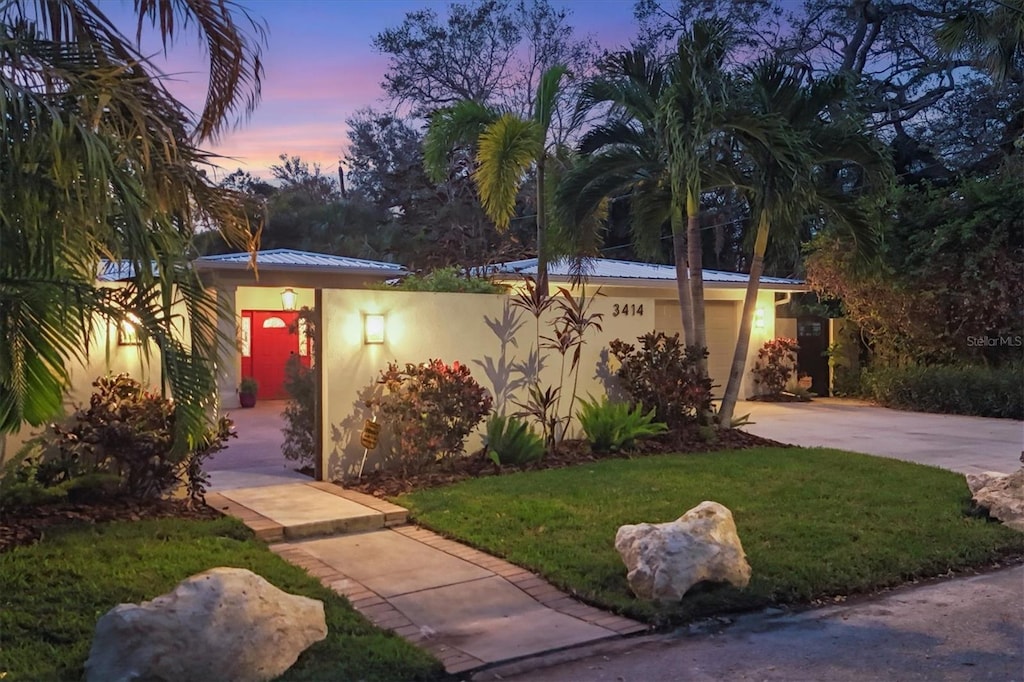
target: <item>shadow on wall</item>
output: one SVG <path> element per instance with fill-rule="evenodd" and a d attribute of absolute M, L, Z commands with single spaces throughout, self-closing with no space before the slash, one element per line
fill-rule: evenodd
<path fill-rule="evenodd" d="M 491 386 L 491 392 L 494 403 L 494 414 L 505 415 L 513 396 L 536 380 L 545 366 L 543 358 L 537 348 L 531 347 L 524 361 L 519 361 L 515 355 L 509 357 L 509 346 L 519 348 L 516 335 L 526 323 L 521 313 L 513 310 L 509 302 L 504 302 L 501 319 L 484 316 L 484 321 L 498 340 L 500 350 L 497 358 L 486 356 L 482 359 L 473 360 L 474 364 L 482 368 Z"/>
<path fill-rule="evenodd" d="M 346 457 L 345 453 L 351 443 L 358 443 L 365 421 L 374 417 L 366 403 L 383 395 L 383 386 L 375 380 L 360 390 L 348 416 L 341 421 L 330 425 L 330 449 L 325 468 L 325 475 L 328 480 L 354 480 L 359 474 L 363 459 L 359 458 Z M 387 429 L 382 429 L 377 447 L 366 454 L 365 471 L 371 471 L 377 468 L 388 467 L 395 458 L 391 434 Z"/>

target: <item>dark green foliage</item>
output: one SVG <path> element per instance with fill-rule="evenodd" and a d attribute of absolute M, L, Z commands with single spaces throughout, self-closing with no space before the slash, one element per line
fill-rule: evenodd
<path fill-rule="evenodd" d="M 763 395 L 772 396 L 779 396 L 786 387 L 796 368 L 796 353 L 799 347 L 796 340 L 788 338 L 777 338 L 766 341 L 758 352 L 758 358 L 751 371 L 754 375 L 754 381 L 761 390 Z"/>
<path fill-rule="evenodd" d="M 438 358 L 418 365 L 407 363 L 403 369 L 391 362 L 378 381 L 385 389 L 384 395 L 369 399 L 366 406 L 379 410 L 383 420 L 397 431 L 397 451 L 404 474 L 421 472 L 440 461 L 461 454 L 466 437 L 491 411 L 492 398 L 471 375 L 468 367 L 456 361 L 450 367 Z"/>
<path fill-rule="evenodd" d="M 844 242 L 819 236 L 807 261 L 807 281 L 816 292 L 842 300 L 845 315 L 859 326 L 869 343 L 871 363 L 885 366 L 947 364 L 967 362 L 1003 363 L 1021 359 L 1021 347 L 999 341 L 1024 334 L 1024 320 L 1020 303 L 1024 296 L 1024 191 L 1020 190 L 1024 161 L 1018 153 L 994 172 L 961 179 L 946 187 L 924 184 L 899 188 L 894 198 L 892 222 L 880 225 L 884 246 L 879 261 L 869 268 L 856 266 Z"/>
<path fill-rule="evenodd" d="M 239 387 L 239 393 L 255 395 L 258 393 L 258 383 L 254 377 L 243 377 L 240 382 Z"/>
<path fill-rule="evenodd" d="M 229 566 L 250 569 L 284 591 L 323 601 L 329 634 L 326 639 L 311 646 L 279 680 L 358 680 L 375 681 L 439 679 L 443 673 L 439 663 L 398 636 L 378 630 L 353 610 L 347 601 L 271 552 L 236 520 L 225 518 L 213 521 L 193 521 L 173 519 L 61 526 L 49 529 L 40 543 L 1 554 L 0 591 L 3 601 L 0 617 L 3 646 L 0 650 L 0 669 L 9 681 L 80 680 L 98 617 L 120 603 L 139 603 L 170 591 L 180 580 L 214 567 Z"/>
<path fill-rule="evenodd" d="M 1018 419 L 1024 419 L 1024 368 L 1018 363 L 998 368 L 971 366 L 945 366 L 890 368 L 875 368 L 863 371 L 861 385 L 865 396 L 887 406 L 918 411 Z"/>
<path fill-rule="evenodd" d="M 655 421 L 655 412 L 653 408 L 645 414 L 641 404 L 632 405 L 622 402 L 611 402 L 605 395 L 600 402 L 595 399 L 589 401 L 581 399 L 581 408 L 577 414 L 580 423 L 593 450 L 600 453 L 615 452 L 632 446 L 638 438 L 655 435 L 667 431 L 667 424 Z"/>
<path fill-rule="evenodd" d="M 386 288 L 407 291 L 469 293 L 497 294 L 505 292 L 508 288 L 482 277 L 467 276 L 463 273 L 463 269 L 456 266 L 447 266 L 422 275 L 413 274 L 405 278 L 396 286 Z"/>
<path fill-rule="evenodd" d="M 123 374 L 99 378 L 92 384 L 98 389 L 91 396 L 88 408 L 80 409 L 63 423 L 53 424 L 26 449 L 18 465 L 4 477 L 4 505 L 11 506 L 12 500 L 39 501 L 84 498 L 93 500 L 104 495 L 118 494 L 141 499 L 162 497 L 183 483 L 192 501 L 202 500 L 207 480 L 202 464 L 208 457 L 225 447 L 224 443 L 234 435 L 231 421 L 223 416 L 188 449 L 174 449 L 175 408 L 171 401 L 147 390 L 138 382 Z M 54 489 L 59 492 L 42 492 L 38 489 Z M 117 486 L 111 485 L 111 478 L 119 481 Z"/>
<path fill-rule="evenodd" d="M 299 357 L 292 355 L 286 365 L 284 387 L 290 397 L 283 413 L 286 424 L 282 430 L 284 437 L 282 452 L 287 459 L 299 462 L 303 466 L 313 467 L 315 455 L 316 382 L 314 370 L 308 367 L 303 366 Z"/>
<path fill-rule="evenodd" d="M 677 333 L 670 337 L 662 332 L 652 332 L 639 337 L 640 349 L 617 339 L 609 343 L 610 351 L 622 363 L 617 373 L 623 388 L 630 396 L 632 403 L 653 407 L 657 421 L 665 423 L 672 429 L 697 422 L 700 415 L 712 413 L 711 393 L 713 385 L 710 379 L 702 375 L 698 366 L 698 358 L 707 356 L 707 349 L 684 348 Z"/>
<path fill-rule="evenodd" d="M 628 459 L 610 459 L 566 468 L 473 479 L 400 497 L 397 502 L 410 509 L 419 523 L 535 571 L 565 591 L 615 611 L 656 623 L 673 623 L 731 611 L 762 608 L 772 604 L 806 604 L 815 599 L 868 592 L 1024 555 L 1024 535 L 999 524 L 965 514 L 971 497 L 962 475 L 932 467 L 848 452 L 813 448 L 759 448 L 694 456 L 675 454 Z M 626 571 L 612 541 L 621 524 L 672 521 L 704 500 L 715 500 L 731 510 L 752 571 L 751 584 L 743 590 L 722 586 L 686 596 L 680 603 L 662 607 L 632 597 L 626 581 Z"/>
<path fill-rule="evenodd" d="M 545 453 L 545 444 L 543 438 L 532 431 L 527 423 L 513 417 L 495 415 L 488 422 L 486 432 L 485 450 L 489 458 L 499 466 L 521 466 L 541 459 Z"/>

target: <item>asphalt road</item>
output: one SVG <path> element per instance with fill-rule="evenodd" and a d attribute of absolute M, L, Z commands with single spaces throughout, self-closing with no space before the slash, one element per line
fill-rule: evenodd
<path fill-rule="evenodd" d="M 621 642 L 595 649 L 590 657 L 558 664 L 564 653 L 478 673 L 474 680 L 499 679 L 544 682 L 660 682 L 730 680 L 826 680 L 830 682 L 901 681 L 1024 681 L 1024 565 L 980 575 L 907 587 L 875 597 L 799 613 L 756 614 L 739 618 L 735 623 L 713 633 L 680 633 Z"/>

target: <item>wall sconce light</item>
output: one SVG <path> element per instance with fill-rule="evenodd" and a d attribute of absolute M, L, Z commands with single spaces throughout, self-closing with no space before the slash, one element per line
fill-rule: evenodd
<path fill-rule="evenodd" d="M 141 344 L 136 325 L 141 323 L 140 317 L 130 312 L 126 314 L 126 318 L 118 324 L 118 333 L 117 340 L 119 346 L 132 346 Z"/>
<path fill-rule="evenodd" d="M 385 333 L 385 319 L 384 315 L 378 314 L 364 314 L 364 344 L 383 344 Z"/>
<path fill-rule="evenodd" d="M 285 289 L 281 292 L 282 308 L 286 311 L 292 311 L 296 310 L 297 294 L 291 287 Z"/>
<path fill-rule="evenodd" d="M 756 307 L 753 320 L 753 328 L 762 331 L 766 328 L 766 315 L 765 310 L 761 307 Z"/>

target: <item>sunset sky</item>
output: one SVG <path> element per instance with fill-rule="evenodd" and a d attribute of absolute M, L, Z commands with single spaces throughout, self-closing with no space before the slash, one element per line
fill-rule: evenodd
<path fill-rule="evenodd" d="M 371 48 L 372 39 L 379 31 L 399 25 L 407 12 L 432 6 L 443 17 L 449 3 L 430 0 L 244 0 L 240 3 L 266 22 L 268 29 L 262 102 L 253 116 L 239 130 L 229 133 L 211 150 L 230 158 L 221 162 L 226 173 L 240 167 L 267 178 L 269 167 L 283 153 L 300 156 L 307 161 L 320 163 L 325 172 L 333 172 L 346 144 L 345 119 L 355 111 L 368 106 L 383 107 L 381 85 L 388 59 Z M 579 35 L 591 35 L 604 47 L 624 46 L 634 37 L 633 0 L 567 0 L 561 4 L 573 10 L 571 20 Z M 163 67 L 174 80 L 171 88 L 189 107 L 200 108 L 206 85 L 198 48 L 187 43 L 177 46 Z M 129 16 L 111 12 L 111 17 Z"/>

